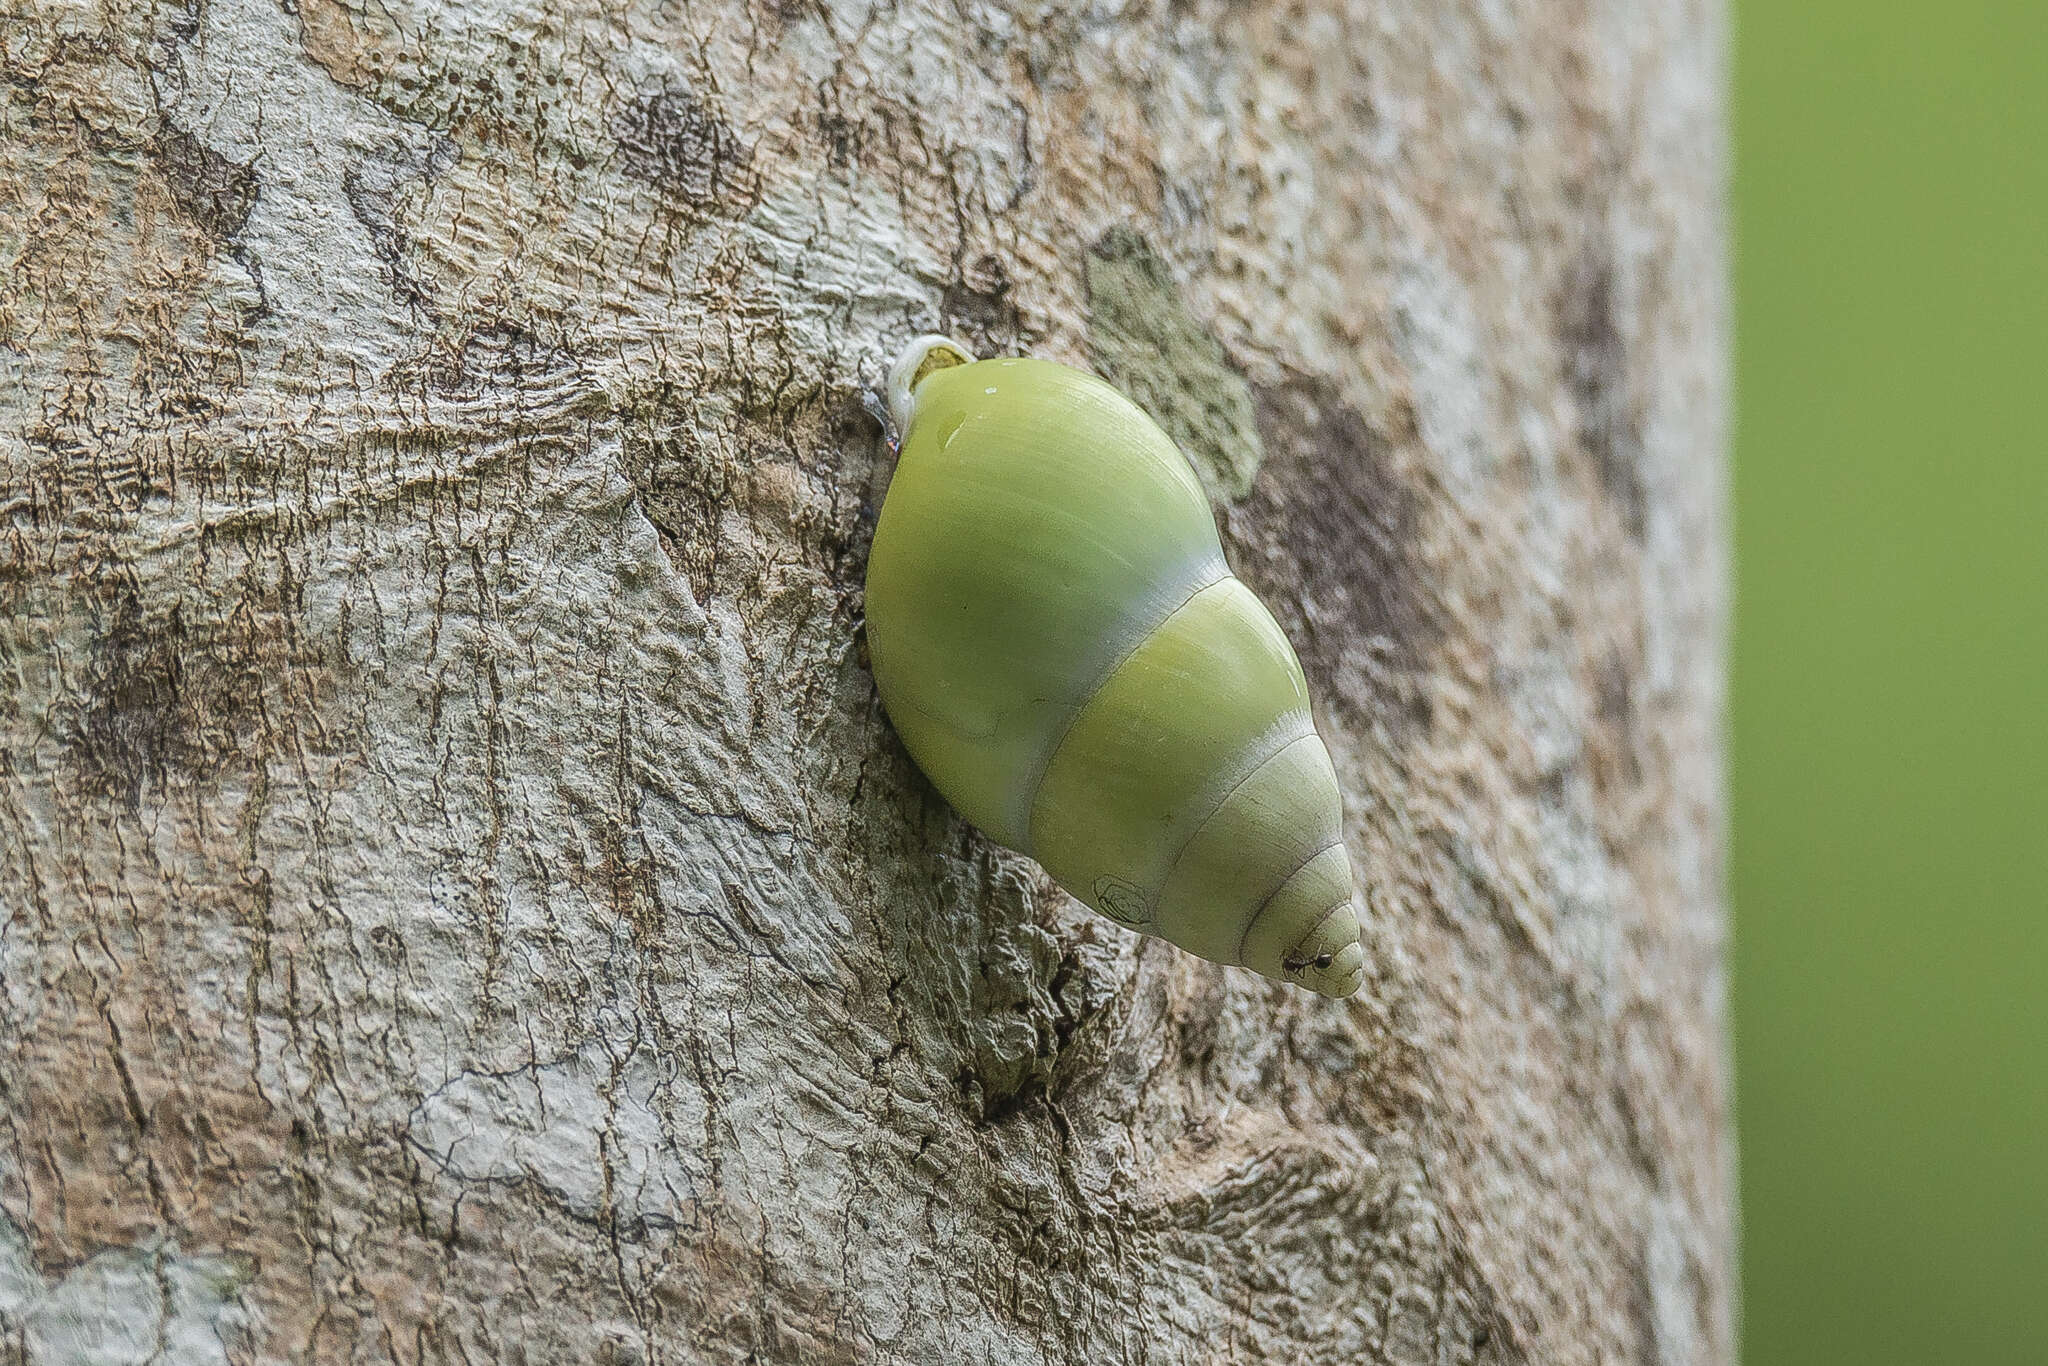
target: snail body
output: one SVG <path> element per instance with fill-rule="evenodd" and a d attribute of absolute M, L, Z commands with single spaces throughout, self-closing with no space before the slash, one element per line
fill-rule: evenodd
<path fill-rule="evenodd" d="M 1185 457 L 1136 405 L 1092 374 L 1030 357 L 976 360 L 957 341 L 931 336 L 914 341 L 893 368 L 887 391 L 900 449 L 871 550 L 865 593 L 870 660 L 885 709 L 914 759 L 952 805 L 994 839 L 1036 859 L 1069 893 L 1120 923 L 1164 938 L 1196 954 L 1339 997 L 1356 990 L 1364 972 L 1337 778 L 1311 717 L 1307 684 L 1293 650 L 1268 610 L 1227 567 L 1208 502 Z"/>

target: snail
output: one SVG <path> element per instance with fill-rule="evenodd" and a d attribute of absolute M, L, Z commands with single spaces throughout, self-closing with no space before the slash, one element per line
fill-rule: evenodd
<path fill-rule="evenodd" d="M 867 645 L 882 704 L 915 762 L 956 810 L 996 841 L 1033 858 L 1070 894 L 1121 924 L 1165 939 L 1192 953 L 1339 998 L 1355 992 L 1365 971 L 1337 775 L 1312 719 L 1306 680 L 1294 651 L 1270 612 L 1227 566 L 1209 503 L 1185 456 L 1137 405 L 1095 375 L 1037 358 L 978 359 L 954 339 L 928 335 L 911 342 L 890 370 L 885 392 L 899 459 L 880 512 L 865 581 Z"/>

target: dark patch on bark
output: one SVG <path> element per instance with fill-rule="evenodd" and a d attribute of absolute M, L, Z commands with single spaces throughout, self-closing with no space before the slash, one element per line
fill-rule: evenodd
<path fill-rule="evenodd" d="M 842 92 L 836 82 L 826 82 L 821 87 L 815 117 L 817 134 L 824 147 L 829 168 L 835 172 L 849 172 L 865 152 L 868 140 L 868 131 L 859 118 L 848 113 L 842 104 Z"/>
<path fill-rule="evenodd" d="M 1634 695 L 1634 681 L 1640 670 L 1619 649 L 1610 652 L 1595 669 L 1594 688 L 1595 717 L 1601 732 L 1591 750 L 1591 776 L 1597 791 L 1604 796 L 1639 783 L 1642 777 L 1638 716 Z"/>
<path fill-rule="evenodd" d="M 867 483 L 887 453 L 884 429 L 859 388 L 836 391 L 825 400 L 821 441 L 815 466 L 834 491 L 847 488 L 854 479 Z M 851 604 L 864 593 L 866 566 L 879 513 L 879 502 L 863 495 L 835 508 L 837 513 L 820 526 L 820 550 L 825 558 L 826 571 L 843 598 Z"/>
<path fill-rule="evenodd" d="M 1388 1134 L 1371 1143 L 1377 1164 L 1360 1169 L 1323 1146 L 1282 1144 L 1236 1155 L 1224 1173 L 1183 1194 L 1131 1211 L 1138 1230 L 1183 1258 L 1209 1267 L 1215 1297 L 1231 1303 L 1275 1293 L 1267 1268 L 1276 1264 L 1291 1268 L 1287 1291 L 1293 1316 L 1304 1302 L 1333 1301 L 1350 1307 L 1357 1318 L 1341 1325 L 1345 1332 L 1369 1322 L 1357 1359 L 1390 1362 L 1429 1361 L 1461 1366 L 1524 1361 L 1490 1287 L 1409 1139 Z M 1315 1325 L 1302 1316 L 1275 1329 L 1329 1344 L 1330 1324 Z M 1225 1131 L 1191 1134 L 1187 1146 L 1212 1163 Z"/>
<path fill-rule="evenodd" d="M 578 367 L 574 356 L 511 319 L 485 318 L 469 329 L 451 349 L 436 353 L 425 366 L 426 381 L 435 392 L 449 398 L 476 398 L 486 393 L 550 387 L 568 379 Z"/>
<path fill-rule="evenodd" d="M 631 100 L 614 112 L 609 127 L 627 174 L 659 189 L 666 198 L 688 205 L 706 208 L 742 190 L 751 161 L 751 150 L 728 124 L 688 90 L 673 89 Z"/>
<path fill-rule="evenodd" d="M 1609 653 L 1599 669 L 1596 690 L 1596 713 L 1604 723 L 1627 729 L 1632 723 L 1635 710 L 1631 684 L 1631 669 L 1617 650 Z"/>
<path fill-rule="evenodd" d="M 623 470 L 635 490 L 642 511 L 657 532 L 669 561 L 687 578 L 696 601 L 707 601 L 714 591 L 720 556 L 719 520 L 738 495 L 745 470 L 735 461 L 720 458 L 706 447 L 689 418 L 691 392 L 682 385 L 664 381 L 624 415 L 621 451 Z"/>
<path fill-rule="evenodd" d="M 211 237 L 224 243 L 234 240 L 245 227 L 261 190 L 253 162 L 240 165 L 185 131 L 165 123 L 150 145 L 178 211 Z"/>
<path fill-rule="evenodd" d="M 1627 1301 L 1629 1321 L 1637 1337 L 1639 1361 L 1660 1362 L 1664 1356 L 1658 1340 L 1655 1274 L 1646 1245 L 1638 1248 L 1630 1261 Z"/>
<path fill-rule="evenodd" d="M 853 630 L 878 506 L 869 489 L 883 446 L 881 430 L 862 402 L 862 390 L 830 384 L 807 388 L 759 385 L 750 396 L 741 382 L 730 387 L 740 409 L 720 431 L 703 430 L 698 384 L 671 379 L 657 382 L 620 403 L 621 465 L 671 564 L 684 574 L 700 603 L 715 593 L 747 593 L 793 550 L 827 579 Z M 747 518 L 758 537 L 735 537 L 723 519 L 734 514 Z"/>
<path fill-rule="evenodd" d="M 122 597 L 94 641 L 91 672 L 84 701 L 65 747 L 89 789 L 103 796 L 119 796 L 135 807 L 145 785 L 161 783 L 166 770 L 179 761 L 185 738 L 175 721 L 183 698 L 182 628 L 177 618 L 147 626 L 132 595 Z"/>
<path fill-rule="evenodd" d="M 50 396 L 45 416 L 20 431 L 21 448 L 29 459 L 19 467 L 19 487 L 30 494 L 29 502 L 17 505 L 16 517 L 78 519 L 76 525 L 113 523 L 171 492 L 174 478 L 170 461 L 156 448 L 142 442 L 113 445 L 97 422 L 90 401 L 73 388 Z M 23 571 L 29 560 L 17 545 L 0 564 L 7 567 L 6 577 Z"/>
<path fill-rule="evenodd" d="M 183 0 L 182 4 L 175 6 L 169 15 L 169 27 L 174 37 L 181 42 L 189 42 L 197 35 L 203 11 L 202 0 Z"/>
<path fill-rule="evenodd" d="M 357 159 L 343 172 L 343 190 L 353 216 L 366 230 L 395 299 L 431 317 L 435 316 L 430 288 L 411 269 L 412 244 L 398 222 L 398 199 L 410 183 L 436 180 L 460 161 L 460 146 L 444 136 L 423 152 L 404 147 L 384 156 Z"/>
<path fill-rule="evenodd" d="M 1100 1013 L 1110 998 L 1109 987 L 1074 949 L 1062 953 L 1054 936 L 1036 924 L 1006 924 L 985 947 L 967 1019 L 969 1058 L 955 1079 L 967 1116 L 978 1125 L 998 1125 L 1039 1098 L 1056 1099 L 1061 1086 L 1072 1080 L 1077 1063 L 1072 1053 L 1083 1025 Z M 1078 1059 L 1081 1068 L 1099 1064 L 1099 1058 Z"/>
<path fill-rule="evenodd" d="M 1374 720 L 1402 719 L 1419 728 L 1429 724 L 1427 695 L 1406 681 L 1423 672 L 1444 620 L 1420 550 L 1423 498 L 1396 473 L 1368 420 L 1343 402 L 1326 380 L 1298 379 L 1256 392 L 1257 420 L 1267 457 L 1248 496 L 1223 514 L 1232 565 L 1273 609 L 1322 695 L 1366 710 Z"/>
<path fill-rule="evenodd" d="M 145 789 L 162 788 L 174 772 L 211 775 L 222 761 L 242 752 L 261 719 L 264 662 L 254 641 L 191 628 L 177 607 L 164 614 L 148 614 L 130 590 L 112 593 L 93 642 L 83 697 L 63 741 L 68 761 L 86 792 L 138 807 Z"/>
<path fill-rule="evenodd" d="M 1617 317 L 1616 284 L 1612 259 L 1602 251 L 1583 258 L 1558 305 L 1558 327 L 1568 369 L 1567 379 L 1578 407 L 1580 443 L 1592 458 L 1602 487 L 1614 503 L 1630 536 L 1640 542 L 1645 532 L 1647 499 L 1641 468 L 1643 453 L 1640 425 L 1631 405 L 1626 348 Z"/>
<path fill-rule="evenodd" d="M 972 261 L 947 284 L 940 303 L 947 330 L 958 335 L 986 355 L 1003 354 L 1014 350 L 1021 330 L 1021 314 L 1012 298 L 1013 280 L 1003 259 L 989 252 Z"/>

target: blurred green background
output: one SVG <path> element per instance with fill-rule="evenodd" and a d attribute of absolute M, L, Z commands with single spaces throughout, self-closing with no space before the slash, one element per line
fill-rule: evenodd
<path fill-rule="evenodd" d="M 1733 881 L 1746 1366 L 2048 1363 L 2048 1 L 1738 3 L 1735 72 L 1738 379 Z"/>

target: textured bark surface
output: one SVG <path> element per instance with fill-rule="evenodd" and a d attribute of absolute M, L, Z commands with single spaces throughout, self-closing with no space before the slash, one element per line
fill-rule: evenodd
<path fill-rule="evenodd" d="M 937 0 L 0 0 L 0 1280 L 0 1362 L 1729 1362 L 1732 1236 L 1719 868 L 1725 299 L 1719 5 L 1689 0 L 942 3 Z M 1337 1004 L 1203 963 L 1096 919 L 957 819 L 905 759 L 862 663 L 860 577 L 888 460 L 860 399 L 896 345 L 931 327 L 1097 367 L 1153 408 L 1204 471 L 1235 563 L 1297 640 L 1350 801 L 1348 840 L 1373 912 L 1367 989 Z"/>

